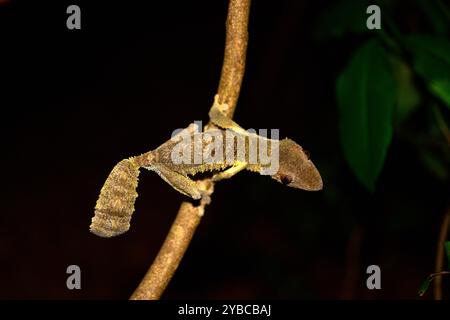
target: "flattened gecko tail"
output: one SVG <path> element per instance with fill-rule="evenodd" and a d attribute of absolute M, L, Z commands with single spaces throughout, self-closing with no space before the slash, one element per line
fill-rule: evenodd
<path fill-rule="evenodd" d="M 95 212 L 90 227 L 90 231 L 95 234 L 102 237 L 110 237 L 119 235 L 129 230 L 131 217 L 134 210 L 134 204 L 138 195 L 136 191 L 138 182 L 139 166 L 131 159 L 126 159 L 119 162 L 113 169 L 109 175 L 102 188 L 95 207 Z"/>
<path fill-rule="evenodd" d="M 95 214 L 92 220 L 90 227 L 90 232 L 100 237 L 108 238 L 122 234 L 129 230 L 130 224 L 130 216 L 126 216 L 122 217 L 114 215 L 110 213 L 105 213 L 95 210 Z"/>

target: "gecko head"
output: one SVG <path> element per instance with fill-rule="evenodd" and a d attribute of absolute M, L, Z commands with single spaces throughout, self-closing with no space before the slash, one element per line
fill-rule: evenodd
<path fill-rule="evenodd" d="M 318 171 L 303 148 L 293 141 L 289 139 L 280 140 L 279 155 L 280 162 L 278 172 L 271 177 L 284 185 L 309 191 L 317 191 L 322 189 L 323 185 L 322 179 Z"/>

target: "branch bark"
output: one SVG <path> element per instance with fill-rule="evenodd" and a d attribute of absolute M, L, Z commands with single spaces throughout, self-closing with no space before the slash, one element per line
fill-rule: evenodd
<path fill-rule="evenodd" d="M 197 207 L 188 202 L 182 202 L 174 222 L 157 256 L 139 285 L 130 298 L 132 300 L 156 300 L 160 298 L 170 281 L 187 249 L 204 213 L 205 207 L 210 201 L 202 200 Z M 246 52 L 248 40 L 248 22 L 251 0 L 230 0 L 226 23 L 226 37 L 224 58 L 218 92 L 220 103 L 228 103 L 228 109 L 223 111 L 228 117 L 232 118 L 238 99 L 245 70 Z M 205 188 L 211 195 L 215 186 L 210 179 L 206 179 L 199 182 L 204 184 Z"/>
<path fill-rule="evenodd" d="M 223 110 L 228 117 L 232 118 L 235 110 L 241 87 L 242 80 L 244 75 L 246 58 L 246 54 L 248 39 L 248 23 L 250 8 L 250 0 L 230 0 L 229 5 L 226 23 L 226 38 L 224 58 L 218 92 L 219 98 L 219 102 L 228 104 L 228 110 Z"/>

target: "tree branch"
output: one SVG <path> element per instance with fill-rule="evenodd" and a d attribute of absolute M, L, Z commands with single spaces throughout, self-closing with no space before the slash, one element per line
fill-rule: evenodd
<path fill-rule="evenodd" d="M 139 285 L 130 298 L 132 300 L 155 300 L 159 299 L 170 281 L 187 249 L 209 201 L 202 200 L 197 207 L 188 202 L 183 202 L 180 207 L 176 218 L 157 256 Z M 218 92 L 220 103 L 228 103 L 228 109 L 223 111 L 227 116 L 232 118 L 237 102 L 245 69 L 246 52 L 248 39 L 248 20 L 251 0 L 230 0 L 226 24 L 226 38 L 224 58 Z M 198 182 L 203 184 L 206 190 L 212 195 L 214 184 L 209 178 Z"/>
<path fill-rule="evenodd" d="M 199 206 L 194 206 L 188 202 L 183 202 L 180 207 L 179 211 L 165 241 L 152 265 L 131 297 L 130 300 L 155 300 L 159 299 L 170 281 L 178 266 L 188 246 L 204 212 L 204 204 Z"/>
<path fill-rule="evenodd" d="M 230 0 L 229 4 L 228 13 L 226 24 L 226 38 L 224 58 L 220 81 L 218 90 L 219 102 L 228 104 L 228 109 L 223 111 L 228 117 L 232 118 L 237 102 L 245 69 L 246 54 L 248 39 L 248 22 L 250 7 L 250 0 Z"/>

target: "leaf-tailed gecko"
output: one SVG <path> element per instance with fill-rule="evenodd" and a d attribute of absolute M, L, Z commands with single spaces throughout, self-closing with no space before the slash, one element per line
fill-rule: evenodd
<path fill-rule="evenodd" d="M 100 237 L 111 237 L 124 233 L 129 229 L 135 201 L 138 195 L 136 191 L 140 167 L 145 168 L 155 172 L 176 190 L 194 199 L 198 199 L 209 196 L 200 184 L 190 177 L 201 172 L 213 172 L 212 180 L 216 181 L 229 178 L 244 169 L 266 175 L 268 171 L 267 163 L 263 163 L 258 150 L 252 161 L 250 152 L 252 145 L 259 146 L 262 141 L 264 146 L 276 147 L 279 165 L 276 171 L 269 174 L 274 179 L 281 183 L 290 187 L 313 191 L 322 190 L 322 180 L 318 171 L 301 146 L 289 139 L 275 140 L 262 137 L 244 130 L 235 122 L 226 116 L 222 111 L 228 106 L 219 103 L 219 98 L 216 94 L 213 106 L 209 113 L 210 121 L 219 128 L 209 129 L 198 133 L 196 125 L 191 125 L 177 135 L 154 150 L 141 155 L 120 161 L 113 169 L 102 187 L 100 194 L 95 207 L 95 213 L 89 230 Z M 176 164 L 173 157 L 179 152 L 187 152 L 188 160 Z M 238 154 L 238 142 L 240 138 L 245 148 L 243 154 Z M 219 148 L 212 148 L 215 139 L 223 137 L 222 142 Z M 206 153 L 215 161 L 194 161 L 202 158 Z M 228 133 L 233 133 L 236 139 L 228 140 L 224 138 Z M 226 156 L 220 157 L 214 157 L 218 149 Z M 188 142 L 179 142 L 184 137 L 189 137 Z"/>

